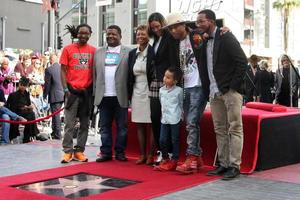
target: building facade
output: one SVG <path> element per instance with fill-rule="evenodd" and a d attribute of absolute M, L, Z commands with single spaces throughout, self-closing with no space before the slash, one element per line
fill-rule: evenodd
<path fill-rule="evenodd" d="M 57 0 L 59 7 L 57 16 L 51 23 L 46 12 L 42 13 L 42 0 L 2 0 L 0 10 L 0 47 L 23 48 L 30 48 L 36 50 L 41 50 L 47 48 L 49 44 L 52 48 L 58 49 L 72 42 L 70 35 L 65 28 L 66 25 L 77 25 L 81 23 L 87 23 L 92 27 L 93 33 L 90 39 L 91 44 L 97 46 L 105 45 L 105 30 L 109 25 L 116 24 L 120 26 L 122 30 L 122 43 L 126 45 L 131 45 L 135 43 L 135 28 L 141 24 L 145 24 L 149 15 L 154 12 L 160 12 L 165 16 L 172 12 L 179 12 L 183 14 L 187 20 L 194 21 L 199 10 L 207 8 L 214 10 L 217 16 L 234 34 L 240 42 L 247 56 L 254 54 L 264 57 L 273 67 L 273 71 L 277 66 L 277 59 L 283 52 L 283 22 L 281 14 L 278 10 L 273 9 L 272 5 L 275 0 L 228 0 L 224 1 L 218 0 Z M 300 65 L 300 49 L 299 42 L 300 27 L 298 27 L 296 22 L 300 15 L 299 9 L 291 12 L 290 19 L 288 49 L 288 53 L 295 61 L 296 65 Z M 96 6 L 97 1 L 107 2 L 107 5 L 101 6 Z M 62 44 L 58 46 L 58 40 L 62 40 Z M 54 38 L 49 38 L 51 33 Z"/>
<path fill-rule="evenodd" d="M 47 38 L 48 28 L 48 17 L 47 12 L 42 13 L 41 3 L 35 3 L 31 1 L 21 0 L 1 0 L 0 13 L 0 49 L 9 48 L 15 48 L 30 49 L 38 51 L 42 51 L 46 48 L 48 43 Z"/>

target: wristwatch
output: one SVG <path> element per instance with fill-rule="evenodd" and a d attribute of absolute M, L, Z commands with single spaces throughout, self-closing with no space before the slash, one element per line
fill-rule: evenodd
<path fill-rule="evenodd" d="M 66 88 L 68 87 L 64 88 L 64 92 L 69 92 L 68 88 Z"/>

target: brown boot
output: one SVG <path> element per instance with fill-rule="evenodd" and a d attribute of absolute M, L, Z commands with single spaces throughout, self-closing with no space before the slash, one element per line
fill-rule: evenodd
<path fill-rule="evenodd" d="M 204 162 L 203 161 L 202 156 L 198 156 L 198 158 L 197 165 L 199 169 L 204 166 Z"/>
<path fill-rule="evenodd" d="M 186 174 L 189 174 L 199 172 L 200 167 L 203 165 L 202 157 L 193 155 L 188 155 L 184 163 L 176 167 L 176 171 Z"/>
<path fill-rule="evenodd" d="M 146 161 L 146 156 L 145 155 L 141 155 L 137 161 L 135 162 L 137 165 L 144 164 Z"/>
<path fill-rule="evenodd" d="M 153 165 L 154 163 L 154 157 L 152 155 L 148 155 L 146 162 L 146 165 Z"/>

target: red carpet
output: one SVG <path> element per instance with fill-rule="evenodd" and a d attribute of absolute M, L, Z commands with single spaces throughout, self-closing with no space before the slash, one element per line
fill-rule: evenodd
<path fill-rule="evenodd" d="M 148 199 L 190 187 L 210 181 L 216 180 L 216 177 L 209 177 L 205 175 L 208 169 L 208 168 L 203 169 L 200 173 L 192 175 L 181 175 L 175 172 L 162 172 L 154 171 L 151 167 L 144 165 L 135 165 L 133 161 L 123 163 L 116 161 L 112 161 L 104 163 L 99 163 L 93 162 L 47 170 L 0 178 L 0 199 L 5 200 L 28 199 L 28 200 L 57 199 L 64 199 L 62 198 L 36 193 L 10 187 L 13 186 L 27 184 L 75 174 L 80 173 L 87 173 L 95 175 L 109 176 L 117 178 L 139 181 L 139 183 L 116 190 L 106 192 L 79 199 L 120 199 L 124 200 L 135 199 Z"/>
<path fill-rule="evenodd" d="M 256 169 L 256 165 L 258 157 L 258 147 L 260 135 L 260 125 L 262 120 L 267 119 L 275 118 L 279 118 L 283 116 L 294 115 L 300 115 L 300 109 L 295 109 L 287 108 L 287 112 L 272 112 L 264 110 L 248 108 L 243 108 L 242 114 L 243 119 L 244 139 L 244 143 L 242 157 L 241 172 L 245 174 L 250 174 Z M 203 117 L 201 121 L 201 133 L 200 144 L 203 150 L 203 158 L 205 165 L 211 166 L 213 165 L 216 149 L 216 142 L 210 110 L 206 110 Z M 137 137 L 135 126 L 133 123 L 129 123 L 128 132 L 128 137 L 127 154 L 137 156 L 139 153 Z M 181 154 L 180 158 L 184 160 L 186 145 L 186 134 L 182 125 L 181 130 L 181 138 L 180 143 L 181 148 L 180 150 Z M 129 122 L 130 120 L 130 113 L 129 115 Z"/>

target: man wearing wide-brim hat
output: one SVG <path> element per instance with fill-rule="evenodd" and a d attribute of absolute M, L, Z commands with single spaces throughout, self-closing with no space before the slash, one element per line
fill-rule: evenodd
<path fill-rule="evenodd" d="M 187 139 L 186 159 L 184 163 L 176 167 L 177 171 L 187 174 L 199 171 L 200 168 L 203 164 L 201 156 L 202 152 L 200 145 L 200 132 L 199 121 L 206 106 L 208 95 L 207 89 L 203 89 L 202 85 L 208 85 L 205 80 L 206 76 L 201 76 L 206 72 L 200 71 L 205 68 L 200 68 L 199 56 L 201 55 L 203 41 L 200 34 L 192 30 L 186 26 L 187 22 L 181 14 L 177 13 L 173 13 L 166 17 L 167 25 L 166 27 L 175 40 L 171 42 L 171 48 L 169 49 L 170 61 L 172 67 L 180 67 L 183 72 L 183 77 L 182 86 L 184 90 L 184 115 L 186 123 Z"/>
<path fill-rule="evenodd" d="M 169 14 L 166 18 L 166 22 L 168 24 L 164 27 L 167 28 L 174 25 L 181 24 L 185 24 L 187 22 L 182 15 L 183 14 L 177 13 L 173 13 Z"/>

